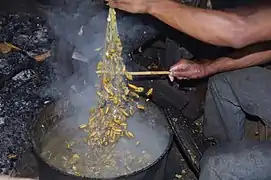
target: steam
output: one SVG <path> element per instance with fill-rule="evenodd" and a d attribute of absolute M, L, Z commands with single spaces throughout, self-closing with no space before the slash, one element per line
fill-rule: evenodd
<path fill-rule="evenodd" d="M 96 68 L 97 63 L 101 58 L 102 52 L 95 49 L 104 47 L 106 25 L 107 11 L 103 11 L 104 8 L 103 3 L 95 3 L 88 0 L 84 0 L 69 4 L 66 7 L 52 10 L 48 13 L 49 23 L 57 36 L 64 38 L 76 45 L 76 51 L 88 61 L 83 69 L 77 69 L 75 74 L 64 82 L 58 82 L 57 87 L 66 94 L 75 109 L 75 114 L 71 117 L 67 118 L 63 124 L 59 127 L 62 129 L 56 129 L 48 138 L 53 138 L 54 140 L 45 145 L 44 150 L 49 150 L 57 155 L 63 153 L 66 145 L 64 142 L 83 137 L 84 132 L 78 129 L 79 124 L 85 124 L 88 120 L 89 112 L 89 108 L 96 106 L 96 89 L 94 85 L 97 83 Z M 135 139 L 131 140 L 123 138 L 116 146 L 115 151 L 121 159 L 124 159 L 123 155 L 123 151 L 128 151 L 132 154 L 139 156 L 144 152 L 148 153 L 151 157 L 149 164 L 156 160 L 165 150 L 169 142 L 169 133 L 163 113 L 156 107 L 152 104 L 146 103 L 146 113 L 137 113 L 128 120 L 128 129 L 135 134 Z M 121 25 L 124 26 L 133 23 L 124 19 Z M 88 148 L 86 147 L 82 149 L 74 149 L 75 152 L 81 153 Z M 120 175 L 126 172 L 120 168 Z M 138 170 L 137 166 L 132 170 Z M 56 165 L 58 163 L 50 162 Z M 90 36 L 91 39 L 85 38 Z M 138 146 L 137 141 L 141 144 Z M 141 100 L 143 104 L 145 100 Z"/>
<path fill-rule="evenodd" d="M 169 144 L 169 133 L 167 126 L 163 113 L 154 105 L 150 103 L 144 104 L 146 108 L 146 112 L 138 112 L 128 119 L 128 130 L 134 133 L 135 137 L 134 139 L 121 138 L 118 142 L 113 150 L 106 147 L 102 149 L 107 153 L 109 149 L 111 153 L 116 155 L 115 159 L 120 162 L 123 162 L 127 161 L 127 154 L 132 155 L 137 163 L 139 157 L 144 157 L 145 164 L 136 163 L 134 162 L 129 165 L 129 172 L 126 168 L 123 163 L 119 163 L 115 165 L 116 171 L 107 170 L 105 167 L 106 164 L 97 164 L 100 174 L 97 176 L 85 169 L 89 168 L 96 165 L 97 154 L 93 154 L 93 153 L 86 144 L 77 145 L 72 148 L 72 152 L 77 154 L 83 158 L 85 168 L 79 169 L 82 175 L 95 178 L 111 178 L 120 175 L 124 175 L 132 172 L 137 171 L 150 165 L 160 157 L 166 149 Z M 82 130 L 78 130 L 79 125 L 87 123 L 89 115 L 89 108 L 96 105 L 96 98 L 95 94 L 96 90 L 93 86 L 87 86 L 81 93 L 71 93 L 69 97 L 73 107 L 75 108 L 75 112 L 73 116 L 65 118 L 57 128 L 55 129 L 46 137 L 47 141 L 44 145 L 43 152 L 51 151 L 52 155 L 48 162 L 65 171 L 70 171 L 70 169 L 65 169 L 61 163 L 61 157 L 66 156 L 71 156 L 66 148 L 66 142 L 75 142 L 79 140 L 81 141 L 88 135 Z M 84 157 L 87 151 L 88 157 Z"/>
<path fill-rule="evenodd" d="M 106 27 L 106 23 L 107 11 L 103 10 L 106 8 L 103 2 L 94 2 L 86 0 L 82 0 L 74 3 L 68 4 L 63 8 L 59 9 L 54 9 L 47 13 L 48 15 L 48 20 L 50 25 L 53 29 L 56 35 L 62 38 L 65 38 L 70 43 L 75 46 L 77 51 L 78 51 L 87 58 L 91 60 L 99 58 L 100 54 L 94 50 L 98 48 L 103 47 Z"/>

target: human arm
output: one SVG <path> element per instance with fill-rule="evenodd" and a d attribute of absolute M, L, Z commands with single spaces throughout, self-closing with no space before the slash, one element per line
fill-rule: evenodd
<path fill-rule="evenodd" d="M 247 46 L 247 45 L 264 41 L 271 39 L 271 22 L 268 18 L 271 17 L 271 8 L 269 3 L 261 9 L 256 6 L 254 10 L 250 9 L 251 8 L 246 9 L 250 14 L 246 16 L 232 12 L 225 12 L 213 10 L 202 9 L 191 7 L 171 1 L 162 1 L 159 3 L 155 3 L 151 4 L 149 9 L 149 13 L 162 21 L 183 32 L 195 38 L 208 43 L 215 45 L 232 47 L 237 48 L 241 48 Z M 235 10 L 238 11 L 238 8 Z"/>
<path fill-rule="evenodd" d="M 174 76 L 180 79 L 191 79 L 200 78 L 212 75 L 217 73 L 234 70 L 248 67 L 258 65 L 265 64 L 271 62 L 271 52 L 270 47 L 270 43 L 263 43 L 265 44 L 249 46 L 245 48 L 239 50 L 232 54 L 228 57 L 223 57 L 213 61 L 207 60 L 202 61 L 198 62 L 187 60 L 181 60 L 170 68 L 172 73 L 170 77 L 172 81 Z"/>
<path fill-rule="evenodd" d="M 271 62 L 271 50 L 267 50 L 269 51 L 265 51 L 252 54 L 248 55 L 238 59 L 234 59 L 229 57 L 223 57 L 216 60 L 217 61 L 210 62 L 207 64 L 206 65 L 206 73 L 211 75 L 212 74 L 239 69 L 245 68 L 253 66 L 265 64 L 269 62 Z"/>
<path fill-rule="evenodd" d="M 271 40 L 271 22 L 269 19 L 271 16 L 271 7 L 269 2 L 263 5 L 259 5 L 252 8 L 242 8 L 242 13 L 238 13 L 238 8 L 234 11 L 230 12 L 196 8 L 192 7 L 169 0 L 136 0 L 138 1 L 130 0 L 109 0 L 109 5 L 120 9 L 134 13 L 138 12 L 141 13 L 147 13 L 155 17 L 178 30 L 204 42 L 216 45 L 237 48 L 241 48 L 251 44 L 269 40 Z"/>

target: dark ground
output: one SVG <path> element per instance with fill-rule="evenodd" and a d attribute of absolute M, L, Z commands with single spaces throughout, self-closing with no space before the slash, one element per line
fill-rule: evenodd
<path fill-rule="evenodd" d="M 36 63 L 32 56 L 44 53 L 52 48 L 54 40 L 50 38 L 50 33 L 45 25 L 45 21 L 38 17 L 31 17 L 26 14 L 19 16 L 15 14 L 6 14 L 1 10 L 0 23 L 1 27 L 0 32 L 0 40 L 1 42 L 5 41 L 13 43 L 22 48 L 27 52 L 16 51 L 12 51 L 5 54 L 1 53 L 0 62 L 0 82 L 1 86 L 0 93 L 0 114 L 1 122 L 0 129 L 1 133 L 0 162 L 0 169 L 1 173 L 8 173 L 16 164 L 17 160 L 23 152 L 30 148 L 29 139 L 29 135 L 30 129 L 35 121 L 35 116 L 42 107 L 48 102 L 52 100 L 47 91 L 52 79 L 53 71 L 51 67 L 46 63 Z M 8 10 L 8 7 L 0 4 L 1 8 Z M 17 3 L 11 2 L 13 6 Z M 9 5 L 6 1 L 4 5 Z M 23 9 L 19 5 L 18 8 Z"/>
<path fill-rule="evenodd" d="M 1 173 L 11 173 L 16 176 L 29 177 L 36 177 L 38 174 L 35 159 L 29 151 L 30 148 L 28 132 L 30 131 L 29 127 L 34 123 L 35 116 L 44 105 L 53 99 L 51 92 L 55 90 L 53 88 L 48 91 L 48 87 L 54 78 L 55 78 L 53 68 L 47 63 L 38 64 L 25 53 L 15 52 L 10 52 L 1 56 L 0 84 L 2 81 L 2 87 L 0 90 L 0 106 L 1 110 L 0 119 L 0 137 L 5 137 L 0 140 L 1 144 L 0 149 L 0 163 Z M 0 1 L 0 11 L 1 15 L 0 22 L 0 26 L 5 28 L 0 28 L 0 41 L 9 41 L 28 52 L 31 56 L 43 53 L 54 48 L 54 39 L 43 19 L 36 16 L 30 16 L 27 14 L 18 16 L 14 14 L 12 15 L 7 15 L 7 12 L 14 13 L 23 12 L 39 13 L 34 2 L 31 1 L 13 0 L 7 1 Z M 166 174 L 166 179 L 196 179 L 192 172 L 188 168 L 180 153 L 174 145 L 170 154 L 168 162 L 168 166 Z M 16 76 L 17 72 L 22 74 Z M 52 60 L 48 59 L 46 61 L 50 62 Z M 11 158 L 11 154 L 16 156 Z M 2 60 L 6 60 L 3 64 Z M 13 170 L 16 166 L 16 171 Z M 12 131 L 9 129 L 15 129 Z"/>
<path fill-rule="evenodd" d="M 35 116 L 43 106 L 55 98 L 51 93 L 57 91 L 49 87 L 53 80 L 56 80 L 55 71 L 49 62 L 53 62 L 52 58 L 47 59 L 45 63 L 38 64 L 25 53 L 17 52 L 11 52 L 7 54 L 0 54 L 0 122 L 0 173 L 11 173 L 15 176 L 30 177 L 35 177 L 38 175 L 36 163 L 34 158 L 29 150 L 30 149 L 28 131 L 29 133 L 31 125 L 35 122 Z M 50 31 L 46 21 L 35 15 L 39 13 L 42 17 L 41 8 L 38 8 L 34 1 L 28 0 L 10 0 L 8 1 L 0 1 L 0 41 L 9 41 L 19 46 L 32 56 L 43 53 L 54 48 L 55 42 L 54 36 Z M 175 144 L 169 156 L 168 165 L 166 172 L 166 180 L 173 179 L 189 179 L 194 180 L 196 178 L 189 168 Z M 248 137 L 254 139 L 259 137 L 254 135 L 258 133 L 254 122 L 249 122 L 247 126 Z M 16 15 L 15 12 L 27 13 L 35 13 L 34 17 L 27 14 Z M 8 16 L 7 12 L 11 13 Z"/>
<path fill-rule="evenodd" d="M 15 176 L 30 177 L 36 177 L 38 174 L 35 160 L 30 151 L 29 138 L 28 133 L 32 124 L 35 122 L 35 118 L 40 109 L 55 98 L 51 93 L 57 91 L 49 87 L 53 80 L 56 80 L 55 71 L 49 62 L 53 62 L 52 58 L 47 59 L 45 63 L 38 64 L 25 53 L 15 51 L 7 54 L 0 54 L 0 138 L 0 173 L 11 173 Z M 32 56 L 43 53 L 54 48 L 55 42 L 54 36 L 50 31 L 46 21 L 36 15 L 40 14 L 42 17 L 41 8 L 38 8 L 34 1 L 28 0 L 10 0 L 8 1 L 0 1 L 0 41 L 9 41 L 19 46 Z M 166 172 L 166 180 L 173 179 L 188 179 L 194 180 L 196 178 L 189 168 L 175 144 L 174 145 L 169 156 L 168 165 Z M 254 134 L 258 134 L 254 121 L 247 123 L 247 134 L 251 139 L 259 138 Z M 22 14 L 26 12 L 36 14 L 34 15 Z M 21 15 L 13 14 L 21 12 Z"/>

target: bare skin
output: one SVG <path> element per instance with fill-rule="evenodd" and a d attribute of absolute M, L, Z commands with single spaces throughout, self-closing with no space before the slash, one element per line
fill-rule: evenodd
<path fill-rule="evenodd" d="M 219 46 L 230 47 L 241 49 L 249 45 L 263 42 L 271 40 L 271 22 L 269 19 L 271 16 L 271 6 L 270 1 L 265 1 L 251 7 L 245 7 L 233 9 L 225 11 L 208 10 L 191 7 L 169 0 L 108 0 L 108 4 L 112 7 L 133 13 L 146 13 L 151 15 L 171 26 L 195 38 L 204 42 Z M 238 69 L 267 63 L 271 61 L 271 52 L 267 50 L 265 51 L 261 51 L 239 58 L 235 58 L 223 57 L 211 62 L 209 61 L 204 61 L 199 63 L 188 60 L 181 60 L 169 69 L 172 73 L 170 77 L 173 81 L 173 76 L 180 79 L 192 79 L 205 77 L 216 73 Z"/>
<path fill-rule="evenodd" d="M 186 59 L 181 60 L 171 67 L 170 72 L 171 70 L 171 74 L 169 77 L 171 81 L 173 81 L 175 76 L 178 79 L 194 79 L 206 77 L 217 73 L 228 71 L 245 68 L 257 65 L 265 64 L 266 63 L 271 62 L 271 50 L 269 50 L 248 55 L 238 59 L 234 59 L 229 57 L 223 57 L 218 59 L 214 61 L 205 61 L 201 63 L 196 62 L 189 60 L 184 60 Z"/>

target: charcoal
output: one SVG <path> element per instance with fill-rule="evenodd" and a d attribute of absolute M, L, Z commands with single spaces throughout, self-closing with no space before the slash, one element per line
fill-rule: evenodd
<path fill-rule="evenodd" d="M 18 51 L 13 51 L 6 54 L 0 54 L 0 84 L 9 79 L 19 72 L 27 68 L 35 65 L 36 64 L 35 61 L 28 56 L 24 55 Z"/>
<path fill-rule="evenodd" d="M 52 74 L 45 74 L 48 76 L 46 78 L 41 76 L 45 71 L 45 66 L 49 65 L 42 65 L 38 66 L 33 70 L 26 70 L 21 72 L 5 83 L 4 87 L 0 91 L 0 145 L 1 143 L 0 152 L 0 173 L 6 173 L 13 169 L 16 165 L 17 160 L 19 160 L 21 155 L 31 147 L 31 140 L 29 135 L 35 123 L 36 117 L 38 113 L 46 104 L 46 102 L 51 102 L 55 100 L 50 96 L 52 93 L 43 94 L 44 90 L 48 88 L 51 82 L 51 78 Z M 14 154 L 19 157 L 12 159 L 7 158 L 9 154 Z M 40 76 L 42 78 L 37 78 L 36 76 Z"/>
<path fill-rule="evenodd" d="M 54 39 L 47 23 L 44 19 L 38 16 L 34 16 L 28 13 L 14 14 L 0 14 L 0 41 L 6 41 L 11 43 L 19 47 L 30 54 L 32 56 L 41 54 L 46 52 L 51 49 L 51 46 L 54 40 Z"/>
<path fill-rule="evenodd" d="M 25 151 L 30 148 L 30 141 L 28 133 L 29 127 L 25 121 L 23 121 L 27 118 L 34 118 L 32 114 L 34 113 L 29 113 L 28 115 L 26 114 L 22 114 L 17 117 L 4 117 L 6 123 L 0 127 L 1 132 L 1 136 L 0 143 L 1 141 L 0 153 L 1 151 L 0 158 L 0 173 L 8 173 L 10 169 L 11 170 L 16 166 L 16 162 Z M 16 158 L 10 158 L 9 155 L 16 155 Z"/>
<path fill-rule="evenodd" d="M 33 59 L 33 56 L 38 55 L 53 49 L 55 41 L 45 20 L 38 16 L 24 13 L 22 14 L 0 14 L 0 41 L 7 41 L 22 49 L 24 51 L 18 51 L 14 50 L 5 54 L 0 53 L 0 133 L 0 174 L 7 174 L 15 168 L 23 153 L 31 149 L 31 139 L 29 134 L 33 128 L 38 114 L 44 106 L 53 101 L 57 98 L 57 89 L 51 88 L 54 80 L 58 79 L 52 66 L 51 65 L 52 57 L 41 63 L 37 62 Z"/>

